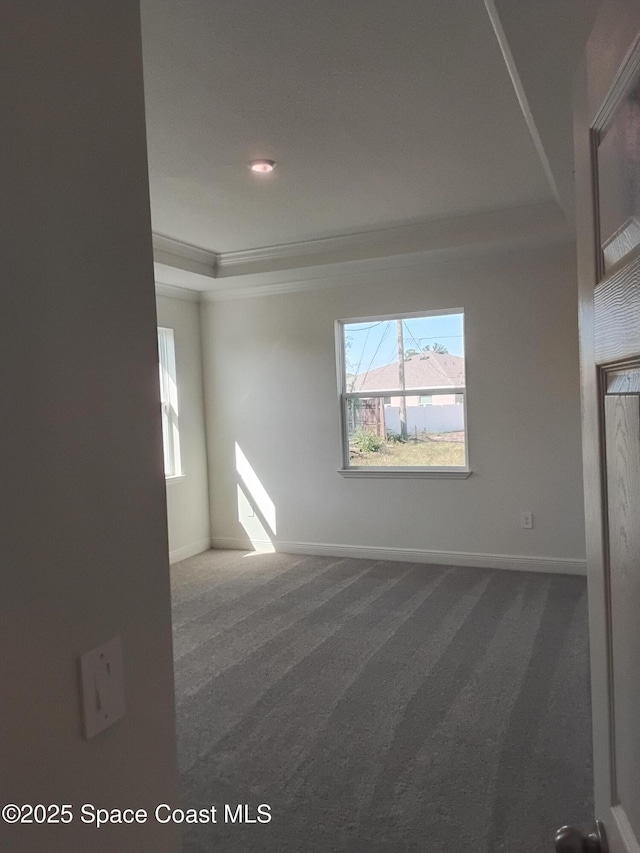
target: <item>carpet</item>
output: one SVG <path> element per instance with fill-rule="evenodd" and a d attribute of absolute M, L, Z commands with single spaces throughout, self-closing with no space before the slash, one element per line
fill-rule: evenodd
<path fill-rule="evenodd" d="M 216 821 L 183 825 L 184 853 L 203 851 L 286 853 L 308 851 L 427 851 L 433 853 L 540 853 L 553 850 L 553 832 L 562 823 L 589 825 L 593 817 L 586 591 L 585 578 L 355 559 L 211 551 L 172 566 L 175 674 L 182 808 L 207 810 L 216 805 Z"/>

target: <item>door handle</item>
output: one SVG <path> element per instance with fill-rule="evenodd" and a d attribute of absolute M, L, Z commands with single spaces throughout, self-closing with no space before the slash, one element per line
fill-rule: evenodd
<path fill-rule="evenodd" d="M 556 853 L 609 853 L 605 829 L 601 821 L 596 821 L 596 827 L 594 831 L 586 835 L 576 828 L 569 826 L 564 826 L 558 829 L 555 835 L 555 847 Z"/>

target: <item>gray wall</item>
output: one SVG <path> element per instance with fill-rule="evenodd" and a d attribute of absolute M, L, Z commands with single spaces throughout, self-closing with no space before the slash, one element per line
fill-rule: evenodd
<path fill-rule="evenodd" d="M 167 505 L 170 561 L 174 562 L 208 549 L 210 545 L 210 532 L 208 478 L 204 412 L 199 304 L 194 302 L 157 295 L 158 325 L 173 328 L 174 334 L 179 414 L 180 440 L 183 476 L 167 480 Z"/>
<path fill-rule="evenodd" d="M 212 493 L 212 538 L 218 546 L 262 546 L 270 539 L 277 549 L 342 553 L 341 549 L 392 549 L 394 556 L 419 556 L 440 560 L 448 554 L 478 555 L 476 563 L 536 568 L 541 557 L 547 570 L 583 570 L 584 551 L 575 279 L 572 252 L 559 247 L 478 255 L 442 256 L 426 260 L 407 259 L 406 266 L 340 279 L 318 280 L 321 290 L 207 302 L 203 327 L 208 404 L 207 415 L 210 467 L 217 481 Z M 464 307 L 467 351 L 469 456 L 473 475 L 467 480 L 423 479 L 346 479 L 339 475 L 339 438 L 334 331 L 335 319 Z M 239 493 L 234 450 L 237 442 L 273 505 L 277 529 L 274 537 L 262 524 L 260 516 Z M 527 532 L 520 527 L 520 510 L 534 512 L 535 528 Z"/>
<path fill-rule="evenodd" d="M 0 518 L 2 523 L 2 584 L 0 610 L 3 691 L 0 798 L 2 802 L 146 807 L 176 800 L 177 785 L 166 517 L 162 463 L 154 292 L 150 228 L 138 4 L 134 3 L 88 3 L 83 0 L 37 3 L 9 0 L 1 5 L 0 54 L 2 262 L 2 356 L 0 362 L 2 462 Z M 9 827 L 0 823 L 0 847 L 14 851 L 177 851 L 177 833 L 152 821 L 137 827 L 87 828 L 77 818 L 69 825 Z M 78 687 L 78 656 L 116 634 L 123 638 L 126 716 L 90 742 L 83 738 Z"/>

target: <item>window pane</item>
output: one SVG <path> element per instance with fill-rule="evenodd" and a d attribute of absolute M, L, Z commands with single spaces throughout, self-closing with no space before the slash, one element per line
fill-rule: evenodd
<path fill-rule="evenodd" d="M 463 314 L 444 314 L 415 318 L 406 318 L 402 320 L 402 334 L 404 357 L 404 388 L 409 389 L 413 388 L 464 387 L 465 381 Z"/>
<path fill-rule="evenodd" d="M 346 391 L 380 391 L 393 389 L 461 387 L 465 385 L 463 318 L 461 313 L 344 324 L 344 339 Z"/>
<path fill-rule="evenodd" d="M 171 446 L 171 433 L 168 404 L 162 403 L 162 429 L 163 439 L 164 461 L 164 467 L 165 475 L 170 476 L 173 474 L 173 466 Z"/>
<path fill-rule="evenodd" d="M 349 451 L 349 467 L 373 466 L 392 467 L 462 467 L 466 466 L 464 407 L 455 403 L 455 395 L 434 395 L 432 406 L 421 405 L 419 396 L 402 395 L 391 398 L 391 404 L 384 403 L 384 398 L 376 397 L 350 398 L 345 401 Z"/>
<path fill-rule="evenodd" d="M 165 472 L 167 476 L 181 475 L 181 466 L 178 411 L 178 396 L 177 391 L 174 334 L 172 329 L 159 327 L 158 332 L 160 391 L 162 410 L 162 424 Z"/>
<path fill-rule="evenodd" d="M 346 380 L 346 391 L 375 391 L 400 388 L 400 373 L 399 369 L 397 324 L 395 320 L 378 321 L 344 324 L 344 345 Z"/>

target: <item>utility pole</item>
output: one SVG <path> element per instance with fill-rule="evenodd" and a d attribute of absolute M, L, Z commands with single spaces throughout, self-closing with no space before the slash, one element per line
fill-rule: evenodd
<path fill-rule="evenodd" d="M 404 349 L 403 330 L 403 319 L 397 319 L 397 342 L 399 358 L 399 378 L 400 386 L 403 392 L 405 391 Z M 403 394 L 400 399 L 400 408 L 399 412 L 400 424 L 400 435 L 405 441 L 407 438 L 407 421 L 406 398 Z"/>

